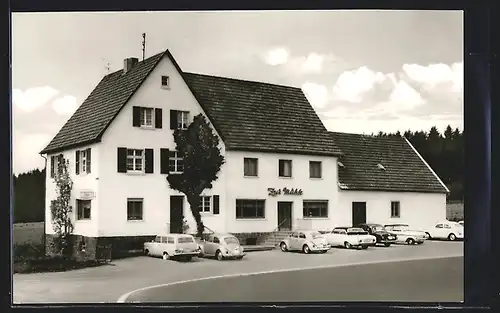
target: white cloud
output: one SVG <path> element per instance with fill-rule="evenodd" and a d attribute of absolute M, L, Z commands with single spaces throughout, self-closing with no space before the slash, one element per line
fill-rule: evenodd
<path fill-rule="evenodd" d="M 324 55 L 318 54 L 314 52 L 311 52 L 305 59 L 305 60 L 302 65 L 302 71 L 308 73 L 310 72 L 315 73 L 319 73 L 322 71 L 323 63 L 325 58 Z"/>
<path fill-rule="evenodd" d="M 407 110 L 413 109 L 417 106 L 422 104 L 425 102 L 422 98 L 419 92 L 417 91 L 406 82 L 404 81 L 399 81 L 392 92 L 389 97 L 389 102 L 395 105 L 400 109 Z"/>
<path fill-rule="evenodd" d="M 380 72 L 375 72 L 364 66 L 355 70 L 343 72 L 338 78 L 333 90 L 335 97 L 339 100 L 358 103 L 362 101 L 362 95 L 372 89 L 377 84 L 382 83 L 386 79 L 386 75 Z"/>
<path fill-rule="evenodd" d="M 22 173 L 37 168 L 43 169 L 45 165 L 45 160 L 38 154 L 48 143 L 52 137 L 50 135 L 41 133 L 39 134 L 28 134 L 18 130 L 13 132 L 13 172 L 16 174 Z"/>
<path fill-rule="evenodd" d="M 77 102 L 76 98 L 72 96 L 67 95 L 65 96 L 57 99 L 52 103 L 52 107 L 56 112 L 57 114 L 62 115 L 69 115 L 74 113 L 77 107 Z"/>
<path fill-rule="evenodd" d="M 463 62 L 458 62 L 451 65 L 441 63 L 437 64 L 431 64 L 427 66 L 424 66 L 416 64 L 403 64 L 403 72 L 412 80 L 420 83 L 427 88 L 433 88 L 442 83 L 452 83 L 452 90 L 455 92 L 461 92 L 463 89 Z"/>
<path fill-rule="evenodd" d="M 27 112 L 31 112 L 40 106 L 45 104 L 47 102 L 52 98 L 59 94 L 59 91 L 49 86 L 42 87 L 38 87 L 30 88 L 24 91 L 17 89 L 13 89 L 12 98 L 13 104 L 22 110 Z"/>
<path fill-rule="evenodd" d="M 289 55 L 289 51 L 285 48 L 275 48 L 275 49 L 268 51 L 266 56 L 265 57 L 265 61 L 267 64 L 275 66 L 275 65 L 279 65 L 284 64 L 288 62 Z"/>
<path fill-rule="evenodd" d="M 323 108 L 326 106 L 328 99 L 328 92 L 327 87 L 323 85 L 310 82 L 307 82 L 302 85 L 302 89 L 307 98 L 311 104 L 312 105 L 317 108 Z"/>

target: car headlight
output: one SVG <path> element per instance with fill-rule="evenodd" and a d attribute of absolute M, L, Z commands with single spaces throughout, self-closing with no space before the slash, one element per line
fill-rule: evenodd
<path fill-rule="evenodd" d="M 312 243 L 312 247 L 314 248 L 318 248 L 317 247 L 315 243 Z"/>

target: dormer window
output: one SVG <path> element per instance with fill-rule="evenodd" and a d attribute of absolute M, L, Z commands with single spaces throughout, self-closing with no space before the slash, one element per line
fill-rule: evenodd
<path fill-rule="evenodd" d="M 170 81 L 169 76 L 161 76 L 161 87 L 164 89 L 169 89 L 170 87 Z"/>
<path fill-rule="evenodd" d="M 385 171 L 386 169 L 382 164 L 378 163 L 377 165 L 378 169 L 383 170 Z"/>

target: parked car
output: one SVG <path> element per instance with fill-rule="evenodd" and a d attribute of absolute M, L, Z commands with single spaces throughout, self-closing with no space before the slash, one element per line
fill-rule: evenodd
<path fill-rule="evenodd" d="M 449 221 L 445 221 L 441 221 L 436 223 L 434 227 L 430 229 L 426 232 L 429 238 L 436 239 L 446 239 L 452 241 L 459 239 L 464 239 L 464 229 L 462 225 L 456 222 Z"/>
<path fill-rule="evenodd" d="M 387 247 L 396 242 L 397 238 L 397 235 L 392 234 L 385 230 L 383 225 L 380 224 L 376 224 L 367 223 L 363 224 L 359 224 L 354 226 L 354 227 L 361 228 L 370 234 L 376 237 L 376 244 L 382 244 Z"/>
<path fill-rule="evenodd" d="M 331 248 L 327 241 L 322 234 L 316 231 L 310 230 L 301 230 L 299 231 L 293 231 L 290 235 L 280 242 L 280 248 L 283 252 L 292 251 L 301 251 L 306 254 L 313 252 L 325 253 Z"/>
<path fill-rule="evenodd" d="M 189 262 L 194 257 L 198 256 L 200 252 L 200 248 L 192 235 L 184 234 L 166 234 L 164 235 L 157 235 L 153 241 L 144 243 L 144 254 L 150 256 L 161 257 L 165 260 L 174 259 L 183 259 Z"/>
<path fill-rule="evenodd" d="M 366 231 L 361 228 L 353 227 L 335 227 L 332 231 L 324 234 L 324 235 L 328 242 L 332 246 L 342 246 L 348 249 L 354 248 L 358 248 L 367 249 L 371 245 L 375 245 L 376 241 L 376 237 L 370 234 Z"/>
<path fill-rule="evenodd" d="M 408 224 L 389 224 L 383 226 L 388 232 L 397 235 L 396 243 L 402 243 L 410 245 L 417 244 L 423 244 L 428 237 L 425 232 L 417 230 L 412 230 Z"/>
<path fill-rule="evenodd" d="M 208 256 L 215 257 L 219 260 L 230 259 L 237 259 L 241 260 L 245 255 L 244 250 L 239 241 L 235 236 L 230 234 L 215 233 L 207 236 L 208 237 L 200 242 L 201 253 L 199 254 L 202 256 Z"/>

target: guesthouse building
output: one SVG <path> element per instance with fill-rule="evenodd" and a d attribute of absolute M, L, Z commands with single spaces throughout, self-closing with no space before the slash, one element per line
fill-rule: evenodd
<path fill-rule="evenodd" d="M 247 238 L 258 240 L 276 231 L 302 228 L 325 229 L 368 219 L 374 223 L 402 219 L 422 225 L 444 218 L 447 189 L 410 143 L 402 138 L 375 138 L 358 135 L 328 132 L 300 88 L 183 72 L 170 52 L 168 50 L 141 61 L 135 58 L 125 59 L 123 69 L 105 76 L 41 153 L 49 159 L 46 186 L 46 231 L 49 245 L 54 233 L 51 222 L 50 204 L 56 197 L 55 177 L 58 161 L 69 160 L 69 171 L 73 181 L 72 200 L 74 215 L 75 254 L 94 258 L 101 246 L 112 244 L 115 250 L 137 248 L 157 234 L 182 231 L 184 218 L 192 232 L 197 229 L 185 196 L 180 192 L 170 189 L 166 178 L 169 174 L 183 172 L 183 160 L 176 154 L 173 133 L 175 129 L 187 127 L 195 115 L 203 114 L 220 140 L 220 148 L 225 161 L 212 188 L 204 191 L 200 203 L 201 218 L 209 231 L 234 233 L 243 240 Z"/>

